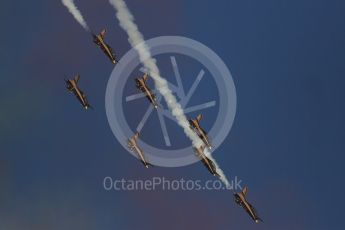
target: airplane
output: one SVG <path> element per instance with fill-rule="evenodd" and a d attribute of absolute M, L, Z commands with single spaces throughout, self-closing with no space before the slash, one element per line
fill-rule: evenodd
<path fill-rule="evenodd" d="M 154 107 L 156 109 L 158 108 L 158 104 L 155 96 L 147 85 L 146 82 L 148 78 L 148 74 L 147 73 L 141 78 L 137 78 L 135 79 L 136 85 L 136 87 L 140 90 L 145 94 L 147 98 Z"/>
<path fill-rule="evenodd" d="M 132 138 L 128 139 L 128 143 L 127 141 L 128 147 L 129 149 L 137 154 L 140 158 L 140 160 L 146 168 L 149 168 L 149 166 L 153 166 L 151 164 L 147 162 L 144 156 L 144 154 L 142 150 L 138 147 L 137 142 L 137 141 L 139 137 L 139 132 L 136 132 L 133 136 Z"/>
<path fill-rule="evenodd" d="M 101 48 L 102 50 L 108 57 L 112 62 L 114 64 L 116 64 L 118 62 L 115 55 L 112 50 L 110 46 L 109 45 L 105 43 L 104 38 L 107 30 L 103 29 L 100 34 L 96 35 L 92 33 L 93 38 L 93 42 Z"/>
<path fill-rule="evenodd" d="M 195 131 L 195 132 L 201 139 L 210 150 L 212 147 L 212 146 L 207 135 L 206 131 L 202 129 L 199 123 L 202 118 L 202 116 L 203 115 L 199 114 L 196 119 L 190 119 L 189 121 L 191 129 Z"/>
<path fill-rule="evenodd" d="M 216 170 L 216 166 L 215 166 L 213 161 L 208 158 L 204 153 L 205 146 L 200 146 L 199 148 L 195 148 L 196 155 L 199 157 L 202 162 L 212 175 L 220 177 Z"/>
<path fill-rule="evenodd" d="M 80 80 L 80 75 L 76 75 L 73 79 L 70 79 L 66 80 L 65 78 L 66 86 L 66 87 L 69 91 L 74 93 L 74 94 L 85 109 L 92 108 L 92 107 L 88 102 L 86 96 L 80 89 L 77 84 L 78 84 L 79 78 Z"/>
<path fill-rule="evenodd" d="M 242 191 L 238 193 L 234 193 L 235 202 L 242 207 L 243 207 L 253 220 L 257 223 L 260 221 L 262 222 L 263 221 L 259 218 L 255 209 L 250 203 L 248 203 L 245 197 L 247 193 L 248 190 L 247 187 L 244 187 Z"/>

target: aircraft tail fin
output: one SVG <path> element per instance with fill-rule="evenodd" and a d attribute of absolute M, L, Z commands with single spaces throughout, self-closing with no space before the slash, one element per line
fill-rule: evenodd
<path fill-rule="evenodd" d="M 199 114 L 197 117 L 197 121 L 199 122 L 202 118 L 202 114 Z"/>
<path fill-rule="evenodd" d="M 242 194 L 245 196 L 247 194 L 248 190 L 249 189 L 245 186 L 242 191 Z"/>
<path fill-rule="evenodd" d="M 146 81 L 148 77 L 148 74 L 146 72 L 143 77 L 143 80 Z"/>
<path fill-rule="evenodd" d="M 106 33 L 106 29 L 103 29 L 100 33 L 100 35 L 102 38 L 103 39 L 104 38 Z"/>

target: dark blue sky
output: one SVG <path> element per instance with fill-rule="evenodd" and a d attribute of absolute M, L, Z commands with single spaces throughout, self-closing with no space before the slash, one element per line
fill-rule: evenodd
<path fill-rule="evenodd" d="M 0 49 L 0 106 L 0 229 L 31 229 L 213 229 L 343 229 L 342 219 L 345 189 L 342 176 L 344 172 L 345 96 L 345 2 L 338 0 L 289 0 L 199 1 L 195 0 L 183 1 L 126 1 L 135 17 L 140 30 L 147 39 L 164 35 L 181 35 L 200 41 L 215 51 L 224 61 L 231 71 L 237 91 L 237 111 L 234 125 L 228 137 L 214 154 L 227 176 L 239 176 L 249 188 L 248 199 L 255 205 L 265 222 L 256 226 L 234 202 L 230 192 L 204 191 L 150 191 L 125 192 L 105 191 L 102 186 L 103 177 L 138 179 L 148 179 L 158 176 L 174 179 L 199 179 L 203 181 L 213 179 L 200 163 L 181 168 L 154 168 L 147 170 L 125 151 L 113 136 L 107 121 L 104 105 L 105 88 L 112 69 L 111 64 L 92 43 L 89 36 L 75 21 L 59 1 L 2 1 L 0 9 L 0 23 L 2 30 Z M 130 49 L 126 35 L 117 24 L 114 11 L 106 1 L 76 1 L 90 27 L 96 31 L 108 27 L 107 39 L 120 57 Z M 64 88 L 64 74 L 72 75 L 76 73 L 82 74 L 81 83 L 96 111 L 84 111 Z"/>

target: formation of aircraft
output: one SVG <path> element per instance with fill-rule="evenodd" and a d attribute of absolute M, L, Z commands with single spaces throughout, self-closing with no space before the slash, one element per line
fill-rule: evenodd
<path fill-rule="evenodd" d="M 214 162 L 207 157 L 204 152 L 205 147 L 203 146 L 198 147 L 200 148 L 195 148 L 196 155 L 199 157 L 202 162 L 212 175 L 220 177 L 220 176 L 217 172 Z"/>
<path fill-rule="evenodd" d="M 140 160 L 146 168 L 149 168 L 149 166 L 153 166 L 151 164 L 147 162 L 144 156 L 144 152 L 138 147 L 137 142 L 137 141 L 139 137 L 139 132 L 137 132 L 132 136 L 134 137 L 129 138 L 127 143 L 130 150 L 134 152 L 139 156 Z"/>
<path fill-rule="evenodd" d="M 146 97 L 154 107 L 156 110 L 158 107 L 158 105 L 155 94 L 152 93 L 151 89 L 147 86 L 146 82 L 148 78 L 148 74 L 147 73 L 141 78 L 137 78 L 135 79 L 136 85 L 137 88 L 143 92 L 146 96 Z"/>
<path fill-rule="evenodd" d="M 190 119 L 189 121 L 191 129 L 197 134 L 207 147 L 210 149 L 212 148 L 212 146 L 205 130 L 201 127 L 199 123 L 202 118 L 202 114 L 199 114 L 196 119 Z"/>
<path fill-rule="evenodd" d="M 92 33 L 93 38 L 93 42 L 98 45 L 101 49 L 111 61 L 111 62 L 115 64 L 118 62 L 117 61 L 116 57 L 111 48 L 106 42 L 105 44 L 104 38 L 106 33 L 106 29 L 104 29 L 100 32 L 101 33 L 96 35 Z M 88 102 L 86 97 L 84 93 L 78 88 L 77 84 L 80 77 L 78 74 L 74 79 L 66 80 L 65 79 L 67 89 L 75 94 L 75 95 L 85 109 L 92 108 Z"/>
<path fill-rule="evenodd" d="M 206 145 L 210 150 L 212 146 L 211 146 L 209 139 L 205 130 L 201 127 L 199 123 L 202 118 L 202 114 L 199 114 L 196 119 L 193 119 L 189 120 L 190 126 L 204 143 L 205 144 L 199 147 L 200 148 L 195 148 L 195 150 L 196 154 L 204 165 L 209 171 L 212 175 L 219 177 L 221 176 L 218 173 L 215 165 L 214 162 L 207 157 L 204 152 Z M 257 223 L 262 220 L 258 217 L 257 213 L 253 206 L 247 201 L 245 197 L 247 192 L 247 187 L 245 187 L 242 191 L 238 193 L 234 193 L 235 201 L 236 203 L 242 207 L 243 207 L 253 220 Z"/>
<path fill-rule="evenodd" d="M 211 143 L 207 134 L 205 130 L 200 126 L 200 122 L 202 118 L 202 114 L 200 114 L 194 119 L 190 119 L 189 122 L 190 127 L 198 136 L 202 141 L 204 145 L 194 149 L 197 156 L 204 165 L 212 175 L 220 177 L 214 162 L 205 155 L 205 148 L 211 149 L 212 147 Z M 76 97 L 80 103 L 85 109 L 92 108 L 83 92 L 78 86 L 78 82 L 80 78 L 80 75 L 77 75 L 72 79 L 65 80 L 68 91 L 73 92 Z M 236 203 L 243 208 L 256 223 L 262 221 L 258 216 L 254 208 L 246 199 L 247 187 L 245 187 L 242 191 L 238 193 L 234 193 L 234 198 Z M 146 83 L 148 79 L 148 74 L 146 73 L 140 78 L 135 78 L 135 85 L 146 97 L 155 109 L 159 108 L 157 101 L 155 94 L 151 90 Z M 106 32 L 104 28 L 99 35 L 92 34 L 94 43 L 101 48 L 101 49 L 111 61 L 114 65 L 118 62 L 114 53 L 109 45 L 105 43 L 104 39 Z M 139 132 L 136 132 L 132 137 L 127 140 L 127 145 L 129 149 L 137 154 L 139 159 L 146 168 L 152 166 L 145 158 L 144 151 L 138 146 L 137 141 L 139 138 Z"/>
<path fill-rule="evenodd" d="M 261 222 L 263 221 L 259 218 L 255 209 L 246 199 L 246 195 L 248 190 L 247 187 L 244 187 L 242 191 L 238 193 L 234 193 L 234 196 L 235 202 L 243 208 L 245 209 L 245 210 L 253 220 L 258 224 L 260 220 Z"/>
<path fill-rule="evenodd" d="M 106 33 L 106 29 L 104 29 L 99 33 L 101 34 L 94 35 L 96 34 L 92 34 L 93 38 L 93 42 L 98 46 L 101 48 L 101 49 L 111 61 L 114 65 L 115 63 L 116 65 L 117 61 L 116 57 L 111 48 L 106 42 L 105 44 L 104 38 Z"/>
<path fill-rule="evenodd" d="M 90 104 L 89 104 L 85 94 L 83 92 L 78 86 L 78 82 L 80 78 L 80 75 L 76 75 L 73 79 L 70 79 L 66 80 L 65 78 L 66 86 L 66 87 L 69 91 L 74 93 L 74 94 L 77 98 L 81 104 L 85 109 L 92 108 Z"/>

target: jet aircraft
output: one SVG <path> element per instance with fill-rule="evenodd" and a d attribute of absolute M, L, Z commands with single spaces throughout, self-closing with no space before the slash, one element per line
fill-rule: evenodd
<path fill-rule="evenodd" d="M 199 123 L 202 118 L 202 116 L 203 115 L 199 114 L 196 119 L 190 119 L 189 121 L 191 129 L 197 134 L 207 147 L 210 149 L 212 148 L 212 146 L 205 130 L 201 127 Z"/>
<path fill-rule="evenodd" d="M 101 48 L 102 50 L 111 61 L 114 65 L 115 63 L 116 65 L 117 61 L 116 57 L 111 48 L 107 43 L 105 43 L 104 39 L 106 32 L 106 31 L 104 28 L 99 35 L 92 34 L 93 38 L 93 42 Z"/>
<path fill-rule="evenodd" d="M 259 218 L 255 209 L 246 199 L 246 195 L 248 190 L 247 187 L 244 187 L 242 191 L 238 193 L 234 193 L 235 202 L 243 208 L 245 209 L 245 210 L 256 223 L 258 223 L 260 220 L 261 222 L 263 221 Z"/>
<path fill-rule="evenodd" d="M 141 78 L 137 78 L 135 79 L 136 85 L 136 87 L 140 90 L 145 94 L 147 98 L 154 107 L 155 108 L 157 109 L 158 108 L 158 104 L 155 96 L 147 85 L 146 82 L 148 78 L 148 74 L 147 73 Z"/>
<path fill-rule="evenodd" d="M 140 160 L 147 169 L 149 166 L 153 166 L 151 164 L 147 162 L 144 156 L 144 152 L 139 147 L 137 144 L 137 141 L 139 137 L 139 132 L 136 132 L 133 136 L 132 138 L 128 139 L 128 143 L 127 141 L 128 147 L 129 149 L 134 152 L 139 156 Z"/>
<path fill-rule="evenodd" d="M 200 146 L 199 148 L 195 148 L 196 155 L 198 156 L 204 165 L 209 171 L 212 175 L 220 177 L 220 176 L 217 172 L 216 167 L 213 161 L 208 158 L 204 153 L 205 146 Z"/>
<path fill-rule="evenodd" d="M 73 79 L 70 79 L 66 80 L 65 78 L 66 86 L 66 87 L 69 91 L 74 93 L 74 94 L 85 109 L 92 108 L 92 107 L 88 102 L 85 94 L 80 89 L 78 86 L 78 82 L 80 78 L 80 75 L 76 75 Z"/>

